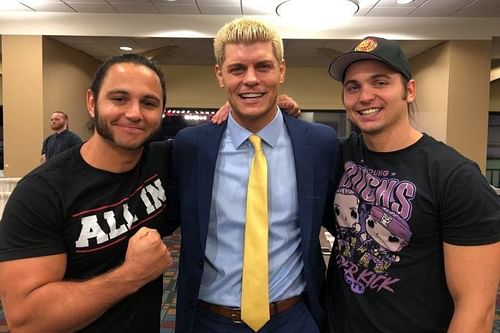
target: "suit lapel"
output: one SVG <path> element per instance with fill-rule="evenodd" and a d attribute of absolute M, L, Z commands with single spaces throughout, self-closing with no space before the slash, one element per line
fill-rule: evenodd
<path fill-rule="evenodd" d="M 296 173 L 299 211 L 299 225 L 301 230 L 302 248 L 305 256 L 308 250 L 311 238 L 311 231 L 313 214 L 314 192 L 314 185 L 315 181 L 314 176 L 314 149 L 311 138 L 308 132 L 308 128 L 301 122 L 288 116 L 284 115 L 284 119 L 290 136 L 293 147 Z"/>
<path fill-rule="evenodd" d="M 207 235 L 213 184 L 216 162 L 222 136 L 226 127 L 227 122 L 219 126 L 208 124 L 200 133 L 197 145 L 199 148 L 197 152 L 197 177 L 198 181 L 197 196 L 198 204 L 199 206 L 198 217 L 200 232 L 200 239 L 203 251 L 205 247 Z"/>

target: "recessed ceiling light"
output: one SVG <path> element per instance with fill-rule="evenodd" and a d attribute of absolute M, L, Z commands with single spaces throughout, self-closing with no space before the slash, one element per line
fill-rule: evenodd
<path fill-rule="evenodd" d="M 395 2 L 398 4 L 407 4 L 412 2 L 415 0 L 396 0 Z"/>
<path fill-rule="evenodd" d="M 132 51 L 133 49 L 132 47 L 126 46 L 122 46 L 121 45 L 120 50 L 127 51 Z"/>

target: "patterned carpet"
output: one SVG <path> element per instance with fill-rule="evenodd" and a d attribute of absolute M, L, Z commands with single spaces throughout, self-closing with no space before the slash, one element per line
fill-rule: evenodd
<path fill-rule="evenodd" d="M 177 278 L 178 262 L 180 247 L 180 230 L 177 230 L 175 233 L 165 239 L 167 246 L 169 249 L 174 260 L 174 264 L 164 274 L 164 289 L 162 301 L 161 320 L 161 328 L 160 333 L 173 333 L 175 326 L 176 304 L 176 282 Z"/>
<path fill-rule="evenodd" d="M 174 260 L 174 264 L 164 275 L 164 284 L 163 303 L 161 313 L 161 328 L 160 333 L 174 333 L 176 308 L 175 306 L 176 298 L 175 292 L 179 253 L 180 247 L 180 230 L 171 236 L 166 238 L 165 240 Z M 500 333 L 500 287 L 499 285 L 496 304 L 496 319 L 492 333 Z M 7 333 L 8 331 L 2 309 L 0 303 L 0 333 Z"/>

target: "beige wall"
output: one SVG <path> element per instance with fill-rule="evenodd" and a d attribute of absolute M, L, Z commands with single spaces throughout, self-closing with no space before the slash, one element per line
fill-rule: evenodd
<path fill-rule="evenodd" d="M 437 139 L 445 142 L 456 149 L 467 157 L 477 162 L 484 172 L 486 164 L 487 130 L 487 119 L 489 108 L 489 82 L 491 41 L 450 41 L 441 44 L 412 59 L 411 64 L 417 84 L 417 100 L 418 106 L 417 119 L 417 128 L 428 133 Z"/>
<path fill-rule="evenodd" d="M 63 111 L 67 113 L 70 120 L 70 129 L 80 136 L 83 139 L 88 139 L 90 135 L 86 129 L 85 125 L 89 118 L 86 107 L 85 93 L 91 82 L 95 71 L 99 65 L 100 61 L 48 37 L 43 37 L 43 93 L 43 137 L 49 136 L 52 132 L 50 128 L 50 115 L 55 111 Z"/>
<path fill-rule="evenodd" d="M 448 95 L 449 79 L 448 71 L 450 60 L 450 49 L 446 42 L 439 45 L 411 59 L 410 64 L 414 78 L 417 83 L 417 96 L 416 100 L 417 108 L 415 113 L 414 122 L 416 128 L 427 133 L 440 141 L 446 141 L 446 121 L 448 105 L 448 99 L 443 97 Z"/>
<path fill-rule="evenodd" d="M 162 68 L 166 75 L 167 97 L 167 106 L 172 107 L 199 107 L 216 108 L 223 104 L 225 100 L 223 90 L 218 85 L 216 81 L 213 66 L 163 66 Z"/>
<path fill-rule="evenodd" d="M 40 155 L 43 139 L 51 133 L 49 122 L 50 114 L 56 110 L 63 110 L 69 114 L 72 129 L 84 138 L 89 137 L 84 128 L 87 118 L 85 104 L 85 90 L 89 85 L 99 61 L 49 38 L 40 36 L 2 36 L 2 44 L 4 123 L 4 152 L 5 160 L 4 175 L 8 177 L 19 177 L 24 175 L 39 164 Z"/>
<path fill-rule="evenodd" d="M 217 108 L 225 102 L 225 93 L 218 85 L 215 78 L 214 70 L 214 66 L 164 66 L 161 68 L 165 71 L 167 86 L 167 106 L 172 107 L 202 107 Z M 340 84 L 330 78 L 326 68 L 306 67 L 287 68 L 285 83 L 281 86 L 281 93 L 286 93 L 290 95 L 299 102 L 303 109 L 343 109 L 341 98 L 341 88 Z"/>
<path fill-rule="evenodd" d="M 40 155 L 40 142 L 43 132 L 42 124 L 43 108 L 43 81 L 42 58 L 42 36 L 7 36 L 3 35 L 2 39 L 4 111 L 4 159 L 5 163 L 4 172 L 5 176 L 14 177 L 24 175 L 38 163 Z"/>
<path fill-rule="evenodd" d="M 341 84 L 336 81 L 329 76 L 327 68 L 313 67 L 291 67 L 287 69 L 286 80 L 282 87 L 281 91 L 288 94 L 298 101 L 303 109 L 344 109 L 342 102 L 341 89 Z"/>
<path fill-rule="evenodd" d="M 498 79 L 490 83 L 490 102 L 489 107 L 490 111 L 496 111 L 500 112 L 500 79 Z"/>
<path fill-rule="evenodd" d="M 469 158 L 477 162 L 483 171 L 486 170 L 489 99 L 491 56 L 491 41 L 451 41 L 451 60 L 448 119 L 447 143 Z"/>
<path fill-rule="evenodd" d="M 84 128 L 87 118 L 84 95 L 99 61 L 47 37 L 31 36 L 3 36 L 7 43 L 2 47 L 10 51 L 3 53 L 3 88 L 4 118 L 7 124 L 6 129 L 6 161 L 11 170 L 15 168 L 15 175 L 20 176 L 38 164 L 41 142 L 51 132 L 48 121 L 50 115 L 54 110 L 61 109 L 70 115 L 71 129 L 85 138 L 89 136 Z M 411 66 L 417 80 L 418 109 L 416 115 L 417 127 L 444 142 L 456 141 L 451 144 L 466 155 L 482 164 L 485 159 L 476 139 L 470 140 L 470 127 L 478 128 L 486 135 L 483 124 L 486 118 L 483 113 L 469 119 L 470 114 L 484 108 L 479 100 L 484 98 L 470 91 L 470 87 L 484 85 L 483 92 L 488 89 L 483 80 L 471 83 L 471 76 L 477 75 L 479 66 L 485 72 L 484 54 L 488 48 L 480 42 L 469 44 L 456 44 L 450 42 L 441 44 L 411 60 Z M 163 66 L 167 79 L 167 105 L 185 107 L 217 107 L 225 101 L 223 90 L 216 83 L 213 66 Z M 328 76 L 327 68 L 305 67 L 289 67 L 281 91 L 294 97 L 304 109 L 343 109 L 341 98 L 341 85 Z M 491 83 L 490 110 L 500 111 L 500 79 Z M 471 68 L 469 73 L 450 73 L 450 68 Z M 450 117 L 450 107 L 456 112 L 458 123 Z M 477 56 L 484 60 L 480 63 L 470 59 Z M 478 154 L 469 154 L 468 149 L 473 150 Z M 451 127 L 455 128 L 455 133 L 450 133 Z M 7 167 L 6 175 L 12 174 Z M 20 162 L 12 163 L 14 157 Z M 463 147 L 470 143 L 471 147 Z"/>

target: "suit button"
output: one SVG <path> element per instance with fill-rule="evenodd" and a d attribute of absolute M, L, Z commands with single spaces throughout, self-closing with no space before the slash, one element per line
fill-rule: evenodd
<path fill-rule="evenodd" d="M 203 260 L 200 260 L 199 263 L 199 267 L 202 268 L 203 266 Z"/>

